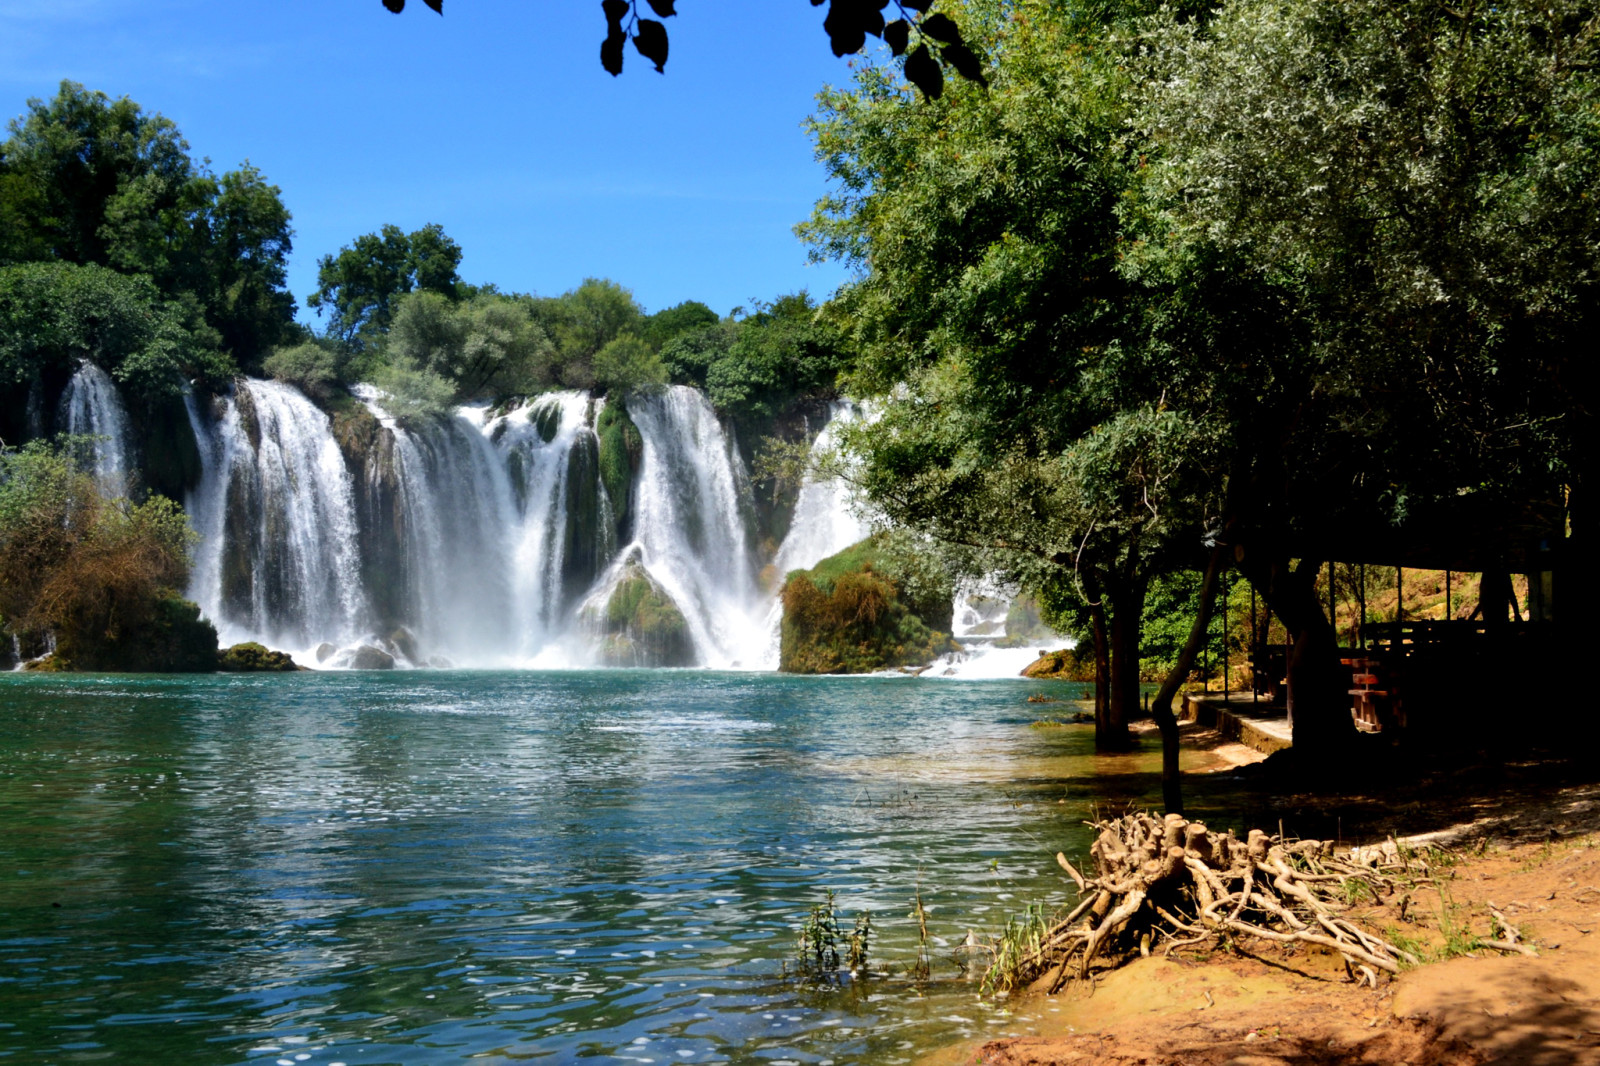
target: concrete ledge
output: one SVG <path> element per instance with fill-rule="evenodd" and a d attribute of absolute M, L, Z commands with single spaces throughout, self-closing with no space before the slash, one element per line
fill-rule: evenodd
<path fill-rule="evenodd" d="M 1208 695 L 1187 695 L 1184 700 L 1184 718 L 1204 726 L 1217 729 L 1225 738 L 1236 741 L 1265 754 L 1270 754 L 1292 747 L 1292 734 L 1285 711 L 1281 706 L 1252 702 L 1247 695 L 1215 693 Z"/>

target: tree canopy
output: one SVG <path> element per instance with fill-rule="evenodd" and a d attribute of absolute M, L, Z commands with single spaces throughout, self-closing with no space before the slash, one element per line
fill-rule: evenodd
<path fill-rule="evenodd" d="M 1118 616 L 1136 623 L 1152 577 L 1205 563 L 1205 546 L 1225 545 L 1298 636 L 1291 668 L 1302 681 L 1296 740 L 1332 748 L 1350 731 L 1330 630 L 1311 594 L 1310 576 L 1332 529 L 1402 523 L 1416 506 L 1498 486 L 1581 488 L 1587 402 L 1572 386 L 1595 301 L 1593 5 L 1451 7 L 1427 0 L 1395 5 L 1238 0 L 1209 11 L 1118 2 L 1066 10 L 1050 3 L 971 0 L 953 14 L 994 61 L 987 94 L 963 85 L 935 104 L 917 103 L 883 67 L 865 66 L 850 89 L 824 92 L 811 132 L 835 186 L 802 230 L 817 255 L 843 259 L 859 269 L 828 310 L 861 351 L 849 387 L 876 398 L 881 417 L 850 432 L 867 495 L 894 519 L 976 552 L 974 566 L 999 566 L 1039 587 L 1072 589 L 1112 629 L 1110 675 L 1127 693 L 1138 628 L 1117 641 Z"/>
<path fill-rule="evenodd" d="M 189 157 L 189 147 L 174 124 L 125 97 L 114 99 L 65 80 L 52 100 L 30 99 L 26 114 L 8 124 L 9 137 L 0 147 L 0 264 L 42 261 L 106 267 L 124 274 L 147 276 L 164 299 L 193 305 L 220 345 L 244 366 L 255 366 L 270 347 L 293 334 L 294 300 L 285 287 L 287 257 L 292 249 L 290 216 L 276 188 L 248 163 L 219 177 Z"/>

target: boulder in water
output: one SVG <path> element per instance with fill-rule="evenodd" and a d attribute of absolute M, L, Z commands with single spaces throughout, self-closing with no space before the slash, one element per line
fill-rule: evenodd
<path fill-rule="evenodd" d="M 331 643 L 326 641 L 319 644 L 314 651 L 315 660 L 320 664 L 325 662 L 337 652 L 337 647 Z"/>
<path fill-rule="evenodd" d="M 670 595 L 645 569 L 636 556 L 629 561 L 602 608 L 585 612 L 591 623 L 597 625 L 601 638 L 601 660 L 607 666 L 673 667 L 694 665 L 695 657 L 687 620 Z"/>
<path fill-rule="evenodd" d="M 1068 648 L 1055 651 L 1041 651 L 1038 660 L 1023 669 L 1022 676 L 1035 679 L 1053 679 L 1082 682 L 1093 681 L 1095 674 L 1092 654 L 1080 658 L 1075 649 Z"/>
<path fill-rule="evenodd" d="M 890 668 L 925 668 L 941 655 L 962 650 L 948 635 L 951 616 L 948 598 L 925 596 L 925 602 L 912 602 L 887 566 L 876 540 L 869 538 L 807 569 L 790 572 L 781 593 L 783 612 L 780 643 L 780 671 L 795 673 L 865 673 Z"/>
<path fill-rule="evenodd" d="M 280 651 L 271 650 L 256 642 L 245 642 L 234 645 L 218 654 L 218 669 L 224 672 L 292 672 L 300 669 L 290 655 Z"/>
<path fill-rule="evenodd" d="M 423 660 L 419 654 L 415 635 L 405 625 L 397 628 L 389 635 L 388 643 L 397 654 L 413 664 L 420 664 Z"/>
<path fill-rule="evenodd" d="M 387 652 L 371 645 L 362 645 L 351 655 L 348 666 L 352 670 L 391 670 L 396 668 L 396 659 Z"/>

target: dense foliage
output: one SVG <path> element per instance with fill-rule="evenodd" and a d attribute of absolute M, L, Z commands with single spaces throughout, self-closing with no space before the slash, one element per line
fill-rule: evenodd
<path fill-rule="evenodd" d="M 881 538 L 866 540 L 818 563 L 814 568 L 787 574 L 781 593 L 783 612 L 780 642 L 780 669 L 793 673 L 861 673 L 903 666 L 921 666 L 958 647 L 949 639 L 951 590 L 947 580 L 928 588 L 927 575 L 910 572 L 916 564 Z"/>
<path fill-rule="evenodd" d="M 181 510 L 169 500 L 154 495 L 141 504 L 101 497 L 85 467 L 89 442 L 69 439 L 58 445 L 35 441 L 20 448 L 0 447 L 0 630 L 35 645 L 48 640 L 53 666 L 87 669 L 210 670 L 216 666 L 216 633 L 177 592 L 186 583 L 193 535 Z"/>
<path fill-rule="evenodd" d="M 218 176 L 189 156 L 187 144 L 171 120 L 147 112 L 126 97 L 115 99 L 64 81 L 54 99 L 29 101 L 27 114 L 9 124 L 9 137 L 0 147 L 0 263 L 54 262 L 101 267 L 147 279 L 162 301 L 177 303 L 183 310 L 169 313 L 191 325 L 194 347 L 220 348 L 242 366 L 255 367 L 268 349 L 293 335 L 294 300 L 285 288 L 286 261 L 291 248 L 290 216 L 277 189 L 249 164 Z"/>
<path fill-rule="evenodd" d="M 1136 693 L 1143 617 L 1151 582 L 1230 553 L 1296 635 L 1297 747 L 1332 752 L 1351 731 L 1331 632 L 1310 589 L 1315 562 L 1357 531 L 1402 525 L 1423 509 L 1475 494 L 1569 498 L 1577 531 L 1587 461 L 1588 401 L 1575 383 L 1596 301 L 1594 5 L 1475 6 L 1239 0 L 1214 8 L 1119 2 L 1082 7 L 971 0 L 956 15 L 995 61 L 989 92 L 959 85 L 935 105 L 916 101 L 888 68 L 864 66 L 851 89 L 824 92 L 812 133 L 836 186 L 802 230 L 819 255 L 847 260 L 859 273 L 829 308 L 863 353 L 849 382 L 883 413 L 851 434 L 863 488 L 889 516 L 1019 577 L 1062 613 L 1081 612 L 1106 654 L 1112 740 Z"/>

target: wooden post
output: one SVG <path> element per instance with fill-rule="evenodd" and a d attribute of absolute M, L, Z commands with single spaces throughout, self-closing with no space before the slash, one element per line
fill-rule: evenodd
<path fill-rule="evenodd" d="M 1365 633 L 1365 613 L 1366 609 L 1365 596 L 1365 562 L 1358 564 L 1358 610 L 1359 614 L 1357 640 L 1358 647 L 1362 650 L 1366 650 Z"/>
<path fill-rule="evenodd" d="M 1251 651 L 1253 660 L 1260 642 L 1257 627 L 1257 606 L 1256 589 L 1252 582 L 1251 587 L 1250 627 L 1251 631 Z M 1258 688 L 1258 681 L 1255 675 L 1255 665 L 1252 666 L 1252 703 L 1258 702 L 1259 697 Z"/>
<path fill-rule="evenodd" d="M 1230 688 L 1229 675 L 1229 653 L 1228 640 L 1229 630 L 1228 607 L 1228 595 L 1230 587 L 1226 579 L 1227 573 L 1224 568 L 1221 592 L 1222 600 L 1222 644 L 1224 683 L 1223 696 L 1224 701 L 1228 701 L 1228 693 Z"/>

